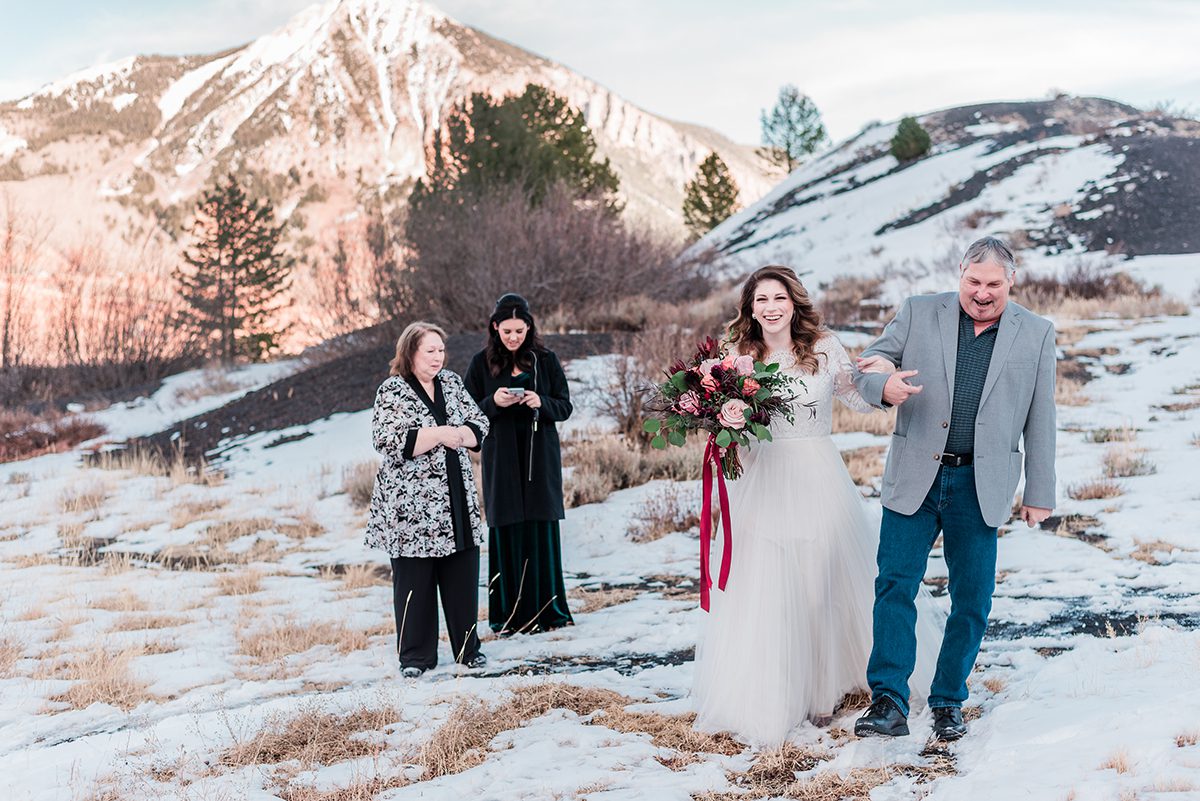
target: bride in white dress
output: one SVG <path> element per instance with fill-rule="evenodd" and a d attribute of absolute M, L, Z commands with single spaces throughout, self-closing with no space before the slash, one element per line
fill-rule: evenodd
<path fill-rule="evenodd" d="M 820 317 L 795 273 L 787 267 L 765 267 L 751 276 L 743 288 L 739 316 L 729 327 L 730 346 L 766 363 L 779 362 L 782 370 L 804 383 L 793 382 L 795 423 L 780 420 L 770 425 L 773 439 L 741 452 L 744 474 L 730 485 L 732 565 L 725 592 L 713 591 L 710 612 L 697 649 L 693 693 L 698 729 L 730 732 L 746 742 L 766 746 L 780 745 L 794 727 L 806 720 L 826 722 L 845 693 L 865 687 L 865 673 L 871 645 L 878 520 L 869 520 L 865 504 L 830 436 L 834 398 L 861 414 L 876 411 L 853 389 L 851 360 L 837 338 L 821 327 Z M 914 703 L 922 702 L 934 670 L 944 617 L 925 590 L 919 607 L 917 667 L 910 682 Z"/>

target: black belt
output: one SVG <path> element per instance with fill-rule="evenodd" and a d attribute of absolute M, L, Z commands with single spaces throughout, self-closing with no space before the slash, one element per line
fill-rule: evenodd
<path fill-rule="evenodd" d="M 964 466 L 972 464 L 973 458 L 973 454 L 969 453 L 963 454 L 942 453 L 938 458 L 939 462 L 944 465 L 954 467 Z"/>

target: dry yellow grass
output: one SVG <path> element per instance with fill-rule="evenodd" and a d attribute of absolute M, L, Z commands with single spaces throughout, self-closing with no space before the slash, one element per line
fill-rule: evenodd
<path fill-rule="evenodd" d="M 614 435 L 602 435 L 587 439 L 567 441 L 564 454 L 564 465 L 574 468 L 564 484 L 564 497 L 568 508 L 602 501 L 615 491 L 644 484 L 653 479 L 692 480 L 700 478 L 704 448 L 704 442 L 700 436 L 692 436 L 685 447 L 670 447 L 664 450 L 641 450 L 631 446 L 621 437 Z"/>
<path fill-rule="evenodd" d="M 114 632 L 147 630 L 169 628 L 181 626 L 191 622 L 189 618 L 183 616 L 157 613 L 141 614 L 127 615 L 119 618 L 109 630 Z"/>
<path fill-rule="evenodd" d="M 218 594 L 229 596 L 251 595 L 262 590 L 261 583 L 264 574 L 260 570 L 247 569 L 218 574 L 215 583 L 215 588 Z"/>
<path fill-rule="evenodd" d="M 749 771 L 729 774 L 730 781 L 738 786 L 738 792 L 711 792 L 694 795 L 695 801 L 728 801 L 784 797 L 798 801 L 831 801 L 835 799 L 849 799 L 853 801 L 866 801 L 873 789 L 899 776 L 913 777 L 921 784 L 955 773 L 953 759 L 936 753 L 925 765 L 890 765 L 871 768 L 857 768 L 841 773 L 829 769 L 801 779 L 795 778 L 797 772 L 810 770 L 829 755 L 807 751 L 789 744 L 776 751 L 762 753 Z"/>
<path fill-rule="evenodd" d="M 727 733 L 701 733 L 694 728 L 696 714 L 666 715 L 657 713 L 628 711 L 622 704 L 614 703 L 604 707 L 589 721 L 590 725 L 599 725 L 624 733 L 641 733 L 649 735 L 654 745 L 675 750 L 685 759 L 698 760 L 697 753 L 713 753 L 725 755 L 739 754 L 744 750 L 744 746 Z"/>
<path fill-rule="evenodd" d="M 836 433 L 860 431 L 878 435 L 890 435 L 894 429 L 897 411 L 894 407 L 883 412 L 878 411 L 864 414 L 853 411 L 843 404 L 835 402 L 832 409 L 832 432 Z"/>
<path fill-rule="evenodd" d="M 1156 472 L 1156 466 L 1145 457 L 1146 450 L 1127 443 L 1120 443 L 1109 447 L 1106 451 L 1103 458 L 1103 467 L 1104 475 L 1109 478 L 1119 478 L 1149 475 Z"/>
<path fill-rule="evenodd" d="M 69 689 L 50 700 L 69 703 L 72 708 L 83 709 L 95 703 L 104 703 L 129 711 L 144 702 L 155 699 L 147 691 L 147 684 L 133 675 L 130 666 L 132 660 L 146 653 L 141 645 L 113 652 L 99 645 L 89 651 L 74 655 L 55 669 L 56 677 L 74 681 Z"/>
<path fill-rule="evenodd" d="M 1071 485 L 1067 489 L 1068 496 L 1075 500 L 1085 500 L 1108 499 L 1120 496 L 1124 493 L 1124 489 L 1120 483 L 1107 478 L 1100 478 Z"/>
<path fill-rule="evenodd" d="M 1100 770 L 1114 769 L 1118 774 L 1125 774 L 1129 772 L 1130 766 L 1128 753 L 1123 748 L 1114 753 L 1099 766 Z"/>
<path fill-rule="evenodd" d="M 242 633 L 238 637 L 239 651 L 259 664 L 267 664 L 291 655 L 303 653 L 314 647 L 325 645 L 333 646 L 343 654 L 368 648 L 370 634 L 364 630 L 351 628 L 340 622 L 317 621 L 313 622 L 288 619 L 274 625 Z"/>
<path fill-rule="evenodd" d="M 73 614 L 54 618 L 55 627 L 50 633 L 48 637 L 48 641 L 53 642 L 58 642 L 68 639 L 72 636 L 75 626 L 83 622 L 84 618 L 78 615 Z"/>
<path fill-rule="evenodd" d="M 354 464 L 343 469 L 341 490 L 347 494 L 353 506 L 362 511 L 369 507 L 379 466 L 378 460 L 371 460 Z"/>
<path fill-rule="evenodd" d="M 193 522 L 213 517 L 212 512 L 218 511 L 226 506 L 226 501 L 215 499 L 203 501 L 182 503 L 172 508 L 170 512 L 170 527 L 174 530 L 180 529 Z"/>
<path fill-rule="evenodd" d="M 13 669 L 17 661 L 21 658 L 24 651 L 24 644 L 13 638 L 5 637 L 0 639 L 0 679 L 7 678 L 13 675 Z"/>
<path fill-rule="evenodd" d="M 392 789 L 403 787 L 409 784 L 408 780 L 392 770 L 389 775 L 378 775 L 368 778 L 354 778 L 348 786 L 324 790 L 308 785 L 290 783 L 280 794 L 281 801 L 375 801 L 378 795 Z"/>
<path fill-rule="evenodd" d="M 1184 301 L 1168 296 L 1151 296 L 1129 293 L 1094 299 L 1066 298 L 1053 308 L 1053 314 L 1057 320 L 1086 320 L 1106 318 L 1135 319 L 1164 315 L 1169 316 L 1188 316 L 1190 309 Z"/>
<path fill-rule="evenodd" d="M 842 452 L 842 458 L 852 479 L 857 486 L 872 487 L 875 481 L 882 478 L 885 463 L 884 459 L 887 448 L 883 446 L 867 446 Z"/>
<path fill-rule="evenodd" d="M 339 591 L 353 593 L 374 587 L 391 585 L 390 570 L 382 565 L 364 563 L 324 567 L 320 572 L 321 578 L 329 580 L 337 580 L 340 584 Z"/>
<path fill-rule="evenodd" d="M 304 771 L 316 765 L 332 765 L 358 758 L 380 756 L 385 746 L 382 736 L 362 737 L 363 733 L 379 735 L 401 719 L 401 711 L 395 707 L 385 705 L 377 707 L 362 707 L 346 713 L 334 714 L 315 707 L 307 708 L 288 718 L 276 717 L 268 719 L 262 730 L 221 753 L 217 761 L 223 766 L 235 768 L 296 761 Z"/>
<path fill-rule="evenodd" d="M 1169 555 L 1178 550 L 1186 550 L 1180 546 L 1158 539 L 1144 541 L 1134 537 L 1135 548 L 1130 555 L 1133 559 L 1152 565 L 1160 565 L 1164 563 L 1158 559 L 1157 554 L 1165 553 Z"/>
<path fill-rule="evenodd" d="M 994 694 L 997 694 L 1003 691 L 1007 685 L 1006 681 L 1000 677 L 987 677 L 982 683 L 984 687 Z"/>
<path fill-rule="evenodd" d="M 1186 779 L 1178 778 L 1157 778 L 1152 786 L 1148 790 L 1158 793 L 1190 793 L 1196 789 L 1196 785 Z"/>
<path fill-rule="evenodd" d="M 219 471 L 213 469 L 204 461 L 189 463 L 183 457 L 182 449 L 176 448 L 168 457 L 156 451 L 140 449 L 106 451 L 97 455 L 91 466 L 104 470 L 123 470 L 139 475 L 168 478 L 171 487 L 187 484 L 197 484 L 205 486 L 217 486 L 223 483 L 224 475 Z"/>
<path fill-rule="evenodd" d="M 102 508 L 108 497 L 108 488 L 103 482 L 90 482 L 82 485 L 68 487 L 60 495 L 58 499 L 58 510 L 64 514 L 74 514 L 94 512 Z"/>
<path fill-rule="evenodd" d="M 1076 379 L 1066 376 L 1060 376 L 1056 379 L 1055 388 L 1055 405 L 1076 407 L 1089 405 L 1091 401 L 1084 391 L 1084 383 Z"/>
<path fill-rule="evenodd" d="M 1137 440 L 1137 428 L 1127 425 L 1119 427 L 1105 427 L 1088 430 L 1085 437 L 1088 442 L 1095 443 L 1131 443 Z"/>
<path fill-rule="evenodd" d="M 591 589 L 583 587 L 576 587 L 567 591 L 568 599 L 578 601 L 578 605 L 572 605 L 574 612 L 586 614 L 633 600 L 638 595 L 638 591 L 628 588 L 603 588 Z"/>
<path fill-rule="evenodd" d="M 88 604 L 90 608 L 116 612 L 139 612 L 148 610 L 147 603 L 135 593 L 127 588 L 118 593 L 100 598 L 90 600 Z"/>

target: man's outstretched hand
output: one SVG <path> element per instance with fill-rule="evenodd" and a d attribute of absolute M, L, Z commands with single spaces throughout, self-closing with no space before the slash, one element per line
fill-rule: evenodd
<path fill-rule="evenodd" d="M 918 394 L 922 390 L 922 386 L 910 384 L 905 380 L 918 374 L 917 370 L 894 372 L 887 380 L 883 389 L 882 398 L 885 403 L 895 406 L 900 405 L 912 395 Z"/>
<path fill-rule="evenodd" d="M 1052 510 L 1045 508 L 1026 506 L 1023 505 L 1021 509 L 1021 519 L 1031 528 L 1035 527 L 1045 520 L 1050 514 Z"/>

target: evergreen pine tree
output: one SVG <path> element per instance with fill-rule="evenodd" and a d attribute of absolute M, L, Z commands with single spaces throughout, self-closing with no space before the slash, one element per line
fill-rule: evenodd
<path fill-rule="evenodd" d="M 686 186 L 682 209 L 685 223 L 690 231 L 697 236 L 702 236 L 722 222 L 737 210 L 738 188 L 723 160 L 714 151 L 699 165 L 696 175 Z"/>
<path fill-rule="evenodd" d="M 281 297 L 288 288 L 293 259 L 280 248 L 284 224 L 275 224 L 273 205 L 267 200 L 251 200 L 233 173 L 206 190 L 197 205 L 195 220 L 187 230 L 194 242 L 183 254 L 187 266 L 174 272 L 188 307 L 181 315 L 180 323 L 194 332 L 207 345 L 208 355 L 229 364 L 242 354 L 259 361 L 278 348 L 284 329 L 273 319 L 282 306 Z"/>
<path fill-rule="evenodd" d="M 784 167 L 789 173 L 796 167 L 801 157 L 818 149 L 827 139 L 827 133 L 819 111 L 813 101 L 793 85 L 784 85 L 780 90 L 776 104 L 769 112 L 762 110 L 760 117 L 764 147 L 758 152 L 772 163 Z"/>
<path fill-rule="evenodd" d="M 891 141 L 891 153 L 898 160 L 902 162 L 913 160 L 927 153 L 931 145 L 931 137 L 915 118 L 909 116 L 902 119 L 899 124 L 896 133 Z"/>
<path fill-rule="evenodd" d="M 520 184 L 533 205 L 539 204 L 552 184 L 563 183 L 584 198 L 600 201 L 615 211 L 620 209 L 615 196 L 619 181 L 608 160 L 596 161 L 596 143 L 580 112 L 544 86 L 528 84 L 522 94 L 497 100 L 478 92 L 449 115 L 440 134 L 441 146 L 436 149 L 429 178 L 419 182 L 413 197 L 414 208 L 434 194 L 449 192 L 474 194 L 503 185 Z"/>

